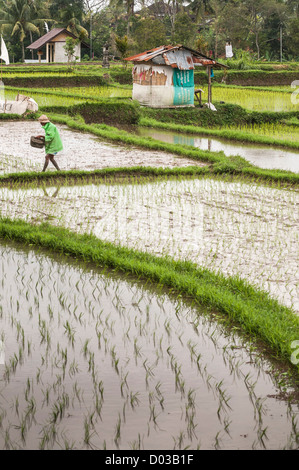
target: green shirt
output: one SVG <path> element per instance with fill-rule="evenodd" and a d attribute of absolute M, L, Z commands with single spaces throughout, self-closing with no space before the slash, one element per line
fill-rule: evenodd
<path fill-rule="evenodd" d="M 53 123 L 49 122 L 44 126 L 45 134 L 45 150 L 47 154 L 54 154 L 57 152 L 61 151 L 63 148 L 62 140 L 61 139 L 57 128 Z"/>

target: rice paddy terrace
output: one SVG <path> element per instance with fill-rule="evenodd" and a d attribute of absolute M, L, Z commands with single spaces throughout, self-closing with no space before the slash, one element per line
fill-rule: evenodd
<path fill-rule="evenodd" d="M 39 84 L 39 73 L 33 68 L 13 70 L 5 77 L 22 79 L 22 87 L 6 86 L 5 97 L 12 100 L 18 91 L 33 97 L 58 127 L 65 146 L 59 158 L 61 172 L 51 168 L 42 174 L 43 151 L 29 147 L 30 136 L 40 133 L 37 116 L 0 115 L 0 242 L 1 260 L 0 311 L 0 447 L 4 449 L 176 449 L 299 449 L 298 415 L 299 273 L 299 207 L 298 184 L 299 133 L 298 108 L 288 87 L 251 88 L 217 85 L 212 89 L 217 112 L 197 107 L 186 115 L 186 111 L 142 110 L 130 100 L 132 87 L 115 82 L 103 83 L 103 73 L 94 78 L 94 70 L 79 65 L 72 84 L 56 86 L 71 73 L 46 67 L 43 75 L 58 82 L 44 89 Z"/>

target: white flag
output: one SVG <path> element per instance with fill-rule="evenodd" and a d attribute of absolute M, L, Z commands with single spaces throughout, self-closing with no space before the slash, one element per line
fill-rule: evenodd
<path fill-rule="evenodd" d="M 48 33 L 49 32 L 49 28 L 47 23 L 45 21 L 44 23 L 46 32 Z"/>
<path fill-rule="evenodd" d="M 1 54 L 0 59 L 1 59 L 7 64 L 11 63 L 9 61 L 8 49 L 7 51 L 7 49 L 4 41 L 1 35 Z"/>
<path fill-rule="evenodd" d="M 226 58 L 232 58 L 234 54 L 233 55 L 232 46 L 230 43 L 227 43 L 225 48 L 226 52 Z"/>

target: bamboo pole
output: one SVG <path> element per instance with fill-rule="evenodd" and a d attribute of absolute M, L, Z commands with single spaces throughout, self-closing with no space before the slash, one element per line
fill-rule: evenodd
<path fill-rule="evenodd" d="M 0 58 L 2 55 L 2 34 L 0 37 Z M 2 81 L 2 74 L 3 72 L 2 67 L 3 61 L 1 57 L 0 61 L 1 59 L 1 83 Z"/>
<path fill-rule="evenodd" d="M 211 68 L 212 67 L 208 66 L 208 103 L 210 106 L 211 102 L 212 95 L 211 84 Z"/>

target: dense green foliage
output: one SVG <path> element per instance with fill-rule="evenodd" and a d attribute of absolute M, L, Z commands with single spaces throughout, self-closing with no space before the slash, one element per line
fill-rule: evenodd
<path fill-rule="evenodd" d="M 180 0 L 152 2 L 146 6 L 143 2 L 139 8 L 135 0 L 110 0 L 107 4 L 94 0 L 74 0 L 70 3 L 64 0 L 0 0 L 0 22 L 12 61 L 17 62 L 37 57 L 35 53 L 31 54 L 26 47 L 52 27 L 65 27 L 82 39 L 90 43 L 92 48 L 83 50 L 82 56 L 88 60 L 92 58 L 101 59 L 104 44 L 109 43 L 112 55 L 120 57 L 124 54 L 122 46 L 127 36 L 126 51 L 128 55 L 169 43 L 180 43 L 199 50 L 205 54 L 211 54 L 215 57 L 225 58 L 225 45 L 228 38 L 233 43 L 234 59 L 229 59 L 230 66 L 234 65 L 238 68 L 250 68 L 258 60 L 298 60 L 299 29 L 298 24 L 298 2 L 291 0 L 190 0 L 184 3 Z"/>

